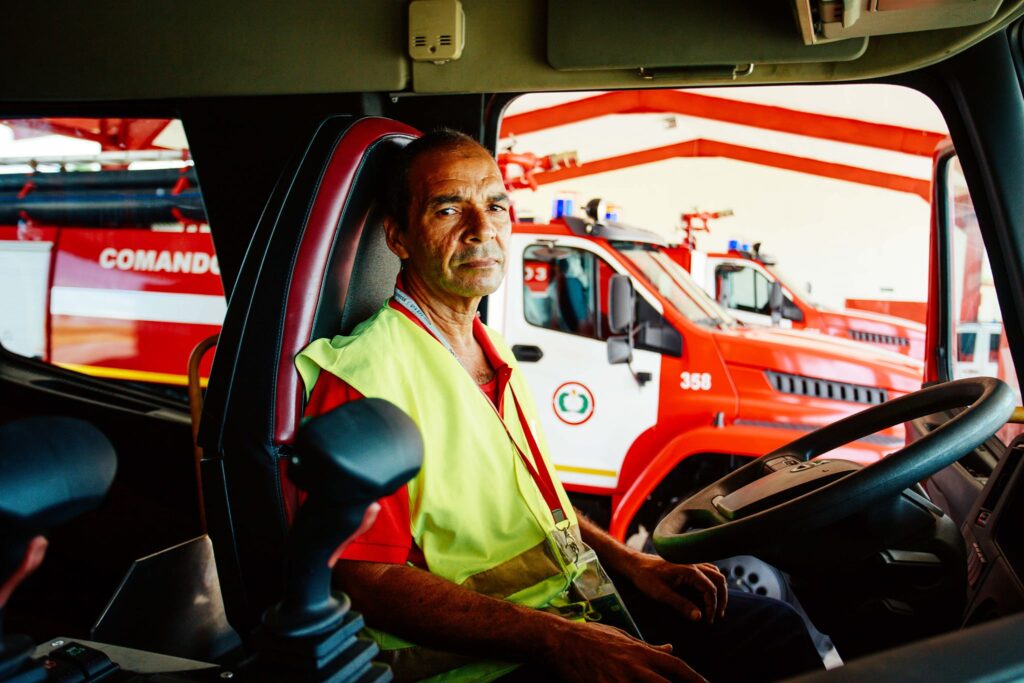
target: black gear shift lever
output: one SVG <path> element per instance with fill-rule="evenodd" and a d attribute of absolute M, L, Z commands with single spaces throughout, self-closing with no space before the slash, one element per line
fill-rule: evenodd
<path fill-rule="evenodd" d="M 85 421 L 63 417 L 38 417 L 19 420 L 0 426 L 0 537 L 12 539 L 19 536 L 26 541 L 33 535 L 60 525 L 97 506 L 105 496 L 116 471 L 116 457 L 112 446 L 100 431 Z M 0 550 L 4 561 L 0 566 L 0 580 L 6 579 L 14 570 L 9 547 Z"/>
<path fill-rule="evenodd" d="M 362 399 L 345 405 L 309 421 L 299 429 L 287 475 L 307 496 L 288 534 L 286 545 L 284 598 L 264 614 L 262 644 L 264 650 L 288 652 L 292 662 L 305 650 L 316 657 L 318 669 L 336 655 L 323 652 L 323 645 L 345 624 L 346 629 L 353 624 L 347 598 L 341 593 L 331 594 L 331 559 L 340 545 L 356 531 L 368 506 L 375 501 L 392 493 L 418 472 L 422 459 L 422 441 L 417 426 L 406 414 L 389 402 L 379 399 Z M 295 648 L 298 642 L 309 642 L 308 648 Z"/>

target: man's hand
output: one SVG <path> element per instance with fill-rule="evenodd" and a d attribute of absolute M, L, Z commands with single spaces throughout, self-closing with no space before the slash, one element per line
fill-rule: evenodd
<path fill-rule="evenodd" d="M 708 563 L 689 565 L 672 564 L 654 555 L 636 555 L 628 576 L 639 590 L 649 597 L 672 607 L 692 621 L 698 621 L 702 618 L 709 624 L 724 616 L 727 600 L 727 581 L 715 565 Z M 686 595 L 697 599 L 699 606 Z"/>
<path fill-rule="evenodd" d="M 707 563 L 692 565 L 678 565 L 669 563 L 657 556 L 641 553 L 615 540 L 577 510 L 583 540 L 595 550 L 603 565 L 629 578 L 636 587 L 647 596 L 672 607 L 692 621 L 705 620 L 708 624 L 724 615 L 727 599 L 727 581 L 715 565 Z M 687 597 L 684 593 L 696 599 L 696 603 Z"/>
<path fill-rule="evenodd" d="M 668 644 L 658 646 L 650 645 L 632 637 L 619 629 L 596 623 L 565 622 L 565 627 L 549 640 L 545 660 L 561 681 L 588 683 L 617 683 L 621 681 L 637 681 L 659 683 L 670 681 L 706 682 L 704 678 L 672 654 L 672 646 Z"/>

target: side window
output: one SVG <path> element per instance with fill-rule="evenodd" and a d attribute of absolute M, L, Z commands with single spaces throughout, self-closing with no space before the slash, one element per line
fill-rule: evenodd
<path fill-rule="evenodd" d="M 974 357 L 977 338 L 977 332 L 972 332 L 964 331 L 962 325 L 957 333 L 957 364 L 974 362 Z"/>
<path fill-rule="evenodd" d="M 524 296 L 524 316 L 531 325 L 601 340 L 607 337 L 607 300 L 601 293 L 606 292 L 607 282 L 614 271 L 592 253 L 579 249 L 556 246 L 530 245 L 524 252 L 523 288 Z"/>
<path fill-rule="evenodd" d="M 997 333 L 989 335 L 988 354 L 988 362 L 998 364 L 999 360 L 999 351 L 1001 342 L 1000 335 L 997 331 Z"/>
<path fill-rule="evenodd" d="M 953 379 L 977 376 L 997 377 L 1008 383 L 1016 392 L 1019 406 L 1021 394 L 1013 361 L 1002 324 L 1002 316 L 986 249 L 981 234 L 973 203 L 958 159 L 952 156 L 942 171 L 945 194 L 944 212 L 950 259 L 950 333 L 955 343 L 947 346 L 955 350 L 950 369 Z M 999 434 L 1006 441 L 1021 431 L 1021 425 L 1007 425 Z"/>
<path fill-rule="evenodd" d="M 770 313 L 769 304 L 770 284 L 765 276 L 752 268 L 733 265 L 723 265 L 716 268 L 716 281 L 718 285 L 718 302 L 728 308 L 764 314 Z"/>
<path fill-rule="evenodd" d="M 749 270 L 753 273 L 754 283 L 755 304 L 758 312 L 770 314 L 769 296 L 771 287 L 766 277 L 759 272 L 751 268 Z"/>
<path fill-rule="evenodd" d="M 92 376 L 129 382 L 183 398 L 189 354 L 200 341 L 218 332 L 226 309 L 218 264 L 182 125 L 174 119 L 25 119 L 0 121 L 0 343 L 6 350 Z M 211 361 L 208 357 L 201 370 L 205 377 Z"/>

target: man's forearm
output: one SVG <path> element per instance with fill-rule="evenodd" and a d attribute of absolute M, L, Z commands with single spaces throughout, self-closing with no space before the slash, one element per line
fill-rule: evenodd
<path fill-rule="evenodd" d="M 637 556 L 642 554 L 616 540 L 590 520 L 578 510 L 576 511 L 582 537 L 585 543 L 595 550 L 602 563 L 605 567 L 625 576 L 630 576 L 635 567 Z"/>
<path fill-rule="evenodd" d="M 564 630 L 573 624 L 555 615 L 476 593 L 422 570 L 406 566 L 342 560 L 335 569 L 335 578 L 371 626 L 424 646 L 472 656 L 509 661 L 529 661 L 548 651 Z"/>

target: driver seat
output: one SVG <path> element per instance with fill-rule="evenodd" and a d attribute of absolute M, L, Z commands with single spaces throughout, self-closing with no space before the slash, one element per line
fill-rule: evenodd
<path fill-rule="evenodd" d="M 285 537 L 297 503 L 296 492 L 283 473 L 303 411 L 304 388 L 292 361 L 298 352 L 316 338 L 347 332 L 370 315 L 391 295 L 400 262 L 385 246 L 377 197 L 402 148 L 420 133 L 400 123 L 379 117 L 334 116 L 321 123 L 307 146 L 280 178 L 259 221 L 231 293 L 201 419 L 199 442 L 203 449 L 202 474 L 207 520 L 228 619 L 243 639 L 257 625 L 264 610 L 281 598 Z"/>

